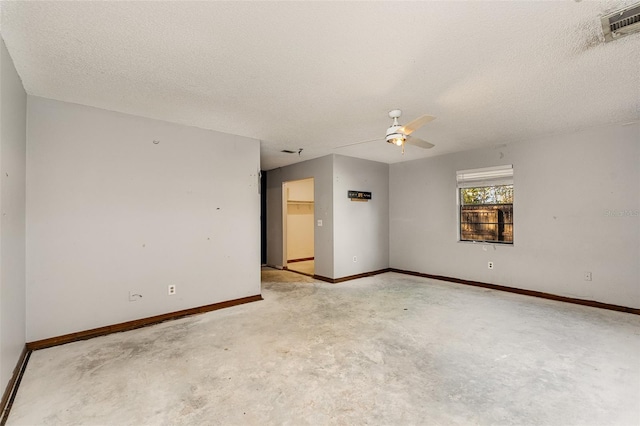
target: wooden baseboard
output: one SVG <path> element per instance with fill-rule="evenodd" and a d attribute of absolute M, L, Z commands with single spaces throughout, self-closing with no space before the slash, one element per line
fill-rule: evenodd
<path fill-rule="evenodd" d="M 589 300 L 567 297 L 538 291 L 522 289 L 511 287 L 468 280 L 451 277 L 430 274 L 394 268 L 387 268 L 381 270 L 334 279 L 315 274 L 312 278 L 330 283 L 338 283 L 354 279 L 375 275 L 386 272 L 393 272 L 450 282 L 468 285 L 519 294 L 586 306 L 640 315 L 640 309 L 611 304 Z"/>
<path fill-rule="evenodd" d="M 247 303 L 263 300 L 262 295 L 256 295 L 242 298 L 188 309 L 141 319 L 126 322 L 83 331 L 50 338 L 27 343 L 26 348 L 31 351 L 37 350 L 100 336 L 107 335 L 113 333 L 131 330 L 155 324 L 188 316 L 212 311 L 235 306 Z"/>
<path fill-rule="evenodd" d="M 536 297 L 552 300 L 610 310 L 640 315 L 640 309 L 633 308 L 617 305 L 604 303 L 595 301 L 568 297 L 538 291 L 522 289 L 494 284 L 485 283 L 443 276 L 404 270 L 394 268 L 390 268 L 390 271 L 404 274 L 439 280 L 478 287 L 486 288 L 501 291 Z"/>
<path fill-rule="evenodd" d="M 298 262 L 309 261 L 314 260 L 314 257 L 308 257 L 306 258 L 302 258 L 287 260 L 287 263 L 294 263 Z"/>
<path fill-rule="evenodd" d="M 0 402 L 0 426 L 4 426 L 7 420 L 20 383 L 28 362 L 31 352 L 25 345 L 15 367 L 11 378 L 6 387 Z"/>
<path fill-rule="evenodd" d="M 323 281 L 331 283 L 339 283 L 360 278 L 362 278 L 376 275 L 392 271 L 388 268 L 364 273 L 338 278 L 330 278 L 318 275 L 313 275 L 313 278 Z"/>

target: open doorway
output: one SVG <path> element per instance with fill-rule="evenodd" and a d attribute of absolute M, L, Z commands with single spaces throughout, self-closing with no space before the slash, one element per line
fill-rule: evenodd
<path fill-rule="evenodd" d="M 313 276 L 315 268 L 314 261 L 314 224 L 315 220 L 314 211 L 314 178 L 283 182 L 283 247 L 284 251 L 283 256 L 285 265 L 287 269 Z"/>

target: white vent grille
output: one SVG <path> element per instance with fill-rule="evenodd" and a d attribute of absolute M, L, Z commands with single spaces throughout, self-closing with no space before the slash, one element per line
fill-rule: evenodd
<path fill-rule="evenodd" d="M 638 3 L 605 16 L 601 18 L 604 37 L 606 42 L 613 41 L 621 37 L 640 32 L 640 3 Z"/>

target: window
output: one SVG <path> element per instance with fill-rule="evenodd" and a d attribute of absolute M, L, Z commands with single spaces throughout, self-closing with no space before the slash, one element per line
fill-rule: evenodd
<path fill-rule="evenodd" d="M 459 231 L 460 241 L 469 241 L 513 244 L 513 170 L 512 165 L 460 171 L 457 172 L 457 185 L 459 209 Z"/>

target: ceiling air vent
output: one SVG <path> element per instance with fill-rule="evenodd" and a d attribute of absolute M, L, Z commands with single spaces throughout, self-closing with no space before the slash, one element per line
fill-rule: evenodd
<path fill-rule="evenodd" d="M 287 149 L 281 150 L 282 153 L 293 154 L 298 153 L 298 155 L 301 155 L 301 153 L 303 150 L 303 148 L 300 148 L 297 150 L 296 151 Z"/>
<path fill-rule="evenodd" d="M 607 15 L 601 18 L 604 36 L 606 42 L 613 41 L 621 37 L 635 33 L 640 32 L 640 3 L 635 4 Z"/>

